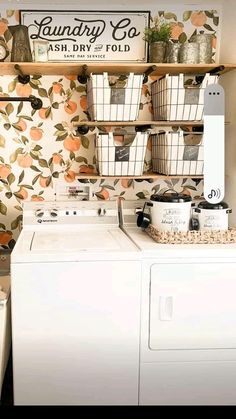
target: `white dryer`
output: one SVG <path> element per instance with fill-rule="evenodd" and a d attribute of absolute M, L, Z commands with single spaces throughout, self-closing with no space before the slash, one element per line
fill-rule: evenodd
<path fill-rule="evenodd" d="M 12 305 L 14 404 L 19 405 L 138 405 L 140 306 L 141 266 L 137 249 L 119 227 L 117 206 L 116 202 L 79 201 L 75 202 L 25 202 L 23 214 L 23 229 L 12 253 L 11 263 Z"/>
<path fill-rule="evenodd" d="M 144 204 L 140 201 L 121 201 L 121 227 L 142 252 L 142 292 L 141 325 L 140 382 L 139 402 L 142 405 L 236 405 L 236 245 L 165 245 L 154 242 L 146 233 L 136 226 L 136 211 Z"/>

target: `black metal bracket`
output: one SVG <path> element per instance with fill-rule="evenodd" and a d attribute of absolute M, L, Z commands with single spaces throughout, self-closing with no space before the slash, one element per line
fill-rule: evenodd
<path fill-rule="evenodd" d="M 149 125 L 139 125 L 135 126 L 135 131 L 138 132 L 144 132 L 151 129 L 151 124 Z"/>
<path fill-rule="evenodd" d="M 30 76 L 28 75 L 24 75 L 22 71 L 21 70 L 20 66 L 17 64 L 16 63 L 14 67 L 15 69 L 18 73 L 18 80 L 21 84 L 25 84 L 29 83 L 30 79 Z"/>
<path fill-rule="evenodd" d="M 24 102 L 30 102 L 33 109 L 38 110 L 42 108 L 43 104 L 42 100 L 32 95 L 28 96 L 30 97 L 14 97 L 0 96 L 0 101 L 11 102 L 21 101 Z"/>
<path fill-rule="evenodd" d="M 155 65 L 153 65 L 149 67 L 145 72 L 143 78 L 143 83 L 146 83 L 148 80 L 148 76 L 157 69 L 157 66 Z"/>
<path fill-rule="evenodd" d="M 83 65 L 82 68 L 82 70 L 81 75 L 78 75 L 77 80 L 80 81 L 78 82 L 82 84 L 86 84 L 88 80 L 89 76 L 87 73 L 88 67 L 87 65 Z"/>
<path fill-rule="evenodd" d="M 89 131 L 89 126 L 87 125 L 81 125 L 77 127 L 76 132 L 77 133 L 80 135 L 86 135 Z"/>

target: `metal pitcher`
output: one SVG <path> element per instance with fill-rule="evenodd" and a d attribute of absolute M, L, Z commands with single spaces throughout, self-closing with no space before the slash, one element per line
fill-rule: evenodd
<path fill-rule="evenodd" d="M 17 25 L 13 26 L 9 26 L 8 28 L 11 33 L 13 37 L 12 44 L 11 57 L 11 61 L 14 62 L 31 62 L 32 60 L 32 56 L 31 51 L 28 31 L 28 27 L 24 25 Z"/>

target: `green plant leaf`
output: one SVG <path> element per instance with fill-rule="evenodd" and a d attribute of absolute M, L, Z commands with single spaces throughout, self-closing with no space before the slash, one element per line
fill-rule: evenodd
<path fill-rule="evenodd" d="M 0 229 L 2 230 L 6 230 L 6 226 L 2 223 L 0 223 Z"/>
<path fill-rule="evenodd" d="M 0 133 L 0 147 L 4 148 L 5 146 L 5 139 Z"/>
<path fill-rule="evenodd" d="M 75 161 L 80 163 L 83 162 L 86 164 L 88 163 L 87 159 L 86 158 L 82 156 L 79 156 L 75 158 Z"/>
<path fill-rule="evenodd" d="M 213 22 L 215 26 L 218 26 L 219 24 L 219 17 L 218 16 L 214 16 L 213 18 Z"/>
<path fill-rule="evenodd" d="M 52 175 L 54 178 L 59 178 L 59 172 L 53 172 Z"/>
<path fill-rule="evenodd" d="M 23 102 L 21 101 L 18 106 L 17 111 L 17 116 L 22 110 L 23 106 Z"/>
<path fill-rule="evenodd" d="M 61 131 L 65 131 L 64 126 L 60 123 L 59 123 L 54 126 L 57 130 Z"/>
<path fill-rule="evenodd" d="M 41 146 L 37 145 L 36 145 L 33 150 L 34 151 L 39 151 L 43 148 Z"/>
<path fill-rule="evenodd" d="M 18 205 L 17 205 L 13 207 L 19 211 L 22 211 L 22 207 Z"/>
<path fill-rule="evenodd" d="M 186 11 L 184 11 L 183 16 L 183 22 L 185 22 L 190 19 L 191 15 L 192 15 L 192 11 L 188 10 Z"/>
<path fill-rule="evenodd" d="M 185 43 L 187 40 L 187 36 L 185 32 L 183 32 L 179 35 L 178 39 L 180 43 Z"/>
<path fill-rule="evenodd" d="M 19 225 L 22 220 L 23 216 L 22 218 L 22 214 L 20 214 L 11 224 L 11 229 L 14 230 L 17 228 L 18 228 Z"/>
<path fill-rule="evenodd" d="M 204 26 L 203 24 L 204 28 L 210 31 L 214 32 L 214 29 L 208 24 L 204 24 Z"/>
<path fill-rule="evenodd" d="M 52 105 L 53 108 L 55 109 L 59 109 L 59 103 L 57 102 L 53 102 Z"/>
<path fill-rule="evenodd" d="M 39 159 L 38 162 L 39 160 L 39 165 L 42 167 L 48 168 L 48 164 L 46 160 L 44 159 Z"/>
<path fill-rule="evenodd" d="M 9 115 L 14 111 L 14 107 L 13 107 L 12 103 L 8 103 L 6 107 L 5 108 L 7 115 Z"/>
<path fill-rule="evenodd" d="M 23 179 L 25 174 L 24 170 L 23 170 L 20 175 L 19 178 L 18 184 L 20 184 L 21 183 Z"/>
<path fill-rule="evenodd" d="M 80 93 L 82 93 L 86 92 L 86 87 L 81 85 L 80 85 L 76 87 L 76 91 Z"/>
<path fill-rule="evenodd" d="M 208 18 L 213 18 L 214 16 L 214 15 L 211 11 L 207 10 L 204 11 L 204 12 Z"/>
<path fill-rule="evenodd" d="M 38 92 L 39 96 L 44 97 L 48 97 L 48 93 L 47 93 L 46 89 L 40 87 L 39 89 L 38 87 Z"/>
<path fill-rule="evenodd" d="M 22 184 L 21 186 L 27 189 L 33 190 L 33 187 L 30 185 L 26 184 Z"/>
<path fill-rule="evenodd" d="M 0 203 L 0 212 L 2 215 L 6 215 L 7 213 L 7 209 L 6 205 L 1 202 Z"/>
<path fill-rule="evenodd" d="M 3 125 L 6 130 L 9 130 L 11 128 L 11 124 L 7 123 L 6 123 Z"/>
<path fill-rule="evenodd" d="M 50 116 L 51 112 L 51 107 L 48 107 L 45 113 L 45 117 L 48 118 Z"/>
<path fill-rule="evenodd" d="M 12 195 L 13 196 L 12 192 L 6 192 L 5 195 L 8 199 L 11 199 Z"/>
<path fill-rule="evenodd" d="M 12 82 L 8 84 L 8 93 L 10 93 L 14 92 L 14 89 L 15 91 L 17 81 L 16 80 L 12 80 L 14 81 L 10 81 Z"/>
<path fill-rule="evenodd" d="M 78 122 L 80 120 L 80 116 L 78 115 L 74 116 L 71 120 L 71 122 Z"/>
<path fill-rule="evenodd" d="M 145 199 L 146 198 L 143 192 L 138 192 L 136 195 L 137 197 L 141 199 Z"/>
<path fill-rule="evenodd" d="M 10 184 L 14 183 L 15 179 L 15 175 L 12 173 L 10 173 L 7 178 L 9 185 L 12 185 Z"/>
<path fill-rule="evenodd" d="M 13 152 L 10 156 L 10 163 L 14 163 L 16 161 L 18 154 L 22 154 L 23 150 L 23 148 L 19 148 L 14 151 L 16 152 Z"/>
<path fill-rule="evenodd" d="M 177 21 L 177 17 L 175 13 L 169 12 L 165 12 L 164 14 L 164 18 L 168 20 L 173 19 L 176 21 Z"/>
<path fill-rule="evenodd" d="M 32 185 L 34 185 L 36 183 L 40 176 L 40 174 L 37 175 L 37 177 L 36 175 L 32 181 Z"/>
<path fill-rule="evenodd" d="M 81 136 L 81 142 L 83 147 L 87 149 L 89 148 L 89 139 L 85 136 Z"/>

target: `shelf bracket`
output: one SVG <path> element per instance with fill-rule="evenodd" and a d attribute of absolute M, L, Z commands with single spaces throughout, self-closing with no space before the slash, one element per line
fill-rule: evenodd
<path fill-rule="evenodd" d="M 150 66 L 146 71 L 145 71 L 143 79 L 143 83 L 147 83 L 148 79 L 148 76 L 157 69 L 157 66 L 155 65 Z"/>
<path fill-rule="evenodd" d="M 41 99 L 36 97 L 32 95 L 28 96 L 30 97 L 16 97 L 0 96 L 0 103 L 1 101 L 10 102 L 14 102 L 19 101 L 26 102 L 30 102 L 33 109 L 38 110 L 42 108 L 43 104 Z"/>
<path fill-rule="evenodd" d="M 24 75 L 19 65 L 20 64 L 16 64 L 15 63 L 14 68 L 18 74 L 18 80 L 21 84 L 25 84 L 29 83 L 30 79 L 30 76 L 28 75 Z"/>
<path fill-rule="evenodd" d="M 77 80 L 78 80 L 80 84 L 86 84 L 88 80 L 89 76 L 87 73 L 88 69 L 88 66 L 87 65 L 83 65 L 82 67 L 82 71 L 80 75 L 78 75 Z"/>

